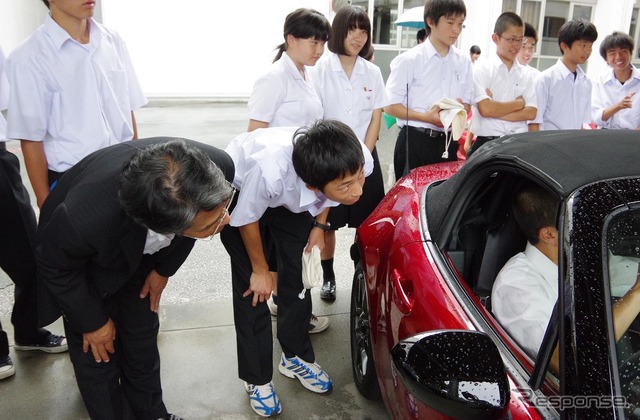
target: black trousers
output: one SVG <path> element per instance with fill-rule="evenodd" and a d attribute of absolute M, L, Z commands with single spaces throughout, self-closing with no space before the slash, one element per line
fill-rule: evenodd
<path fill-rule="evenodd" d="M 154 420 L 166 417 L 167 411 L 163 401 L 160 374 L 160 358 L 157 346 L 157 336 L 159 329 L 158 315 L 150 310 L 149 296 L 143 300 L 138 297 L 147 275 L 152 267 L 152 257 L 146 255 L 134 276 L 113 296 L 105 300 L 105 306 L 116 328 L 115 353 L 111 355 L 108 363 L 96 363 L 91 351 L 84 353 L 82 348 L 83 335 L 70 329 L 65 321 L 65 328 L 70 356 L 81 395 L 92 420 L 101 419 L 109 420 L 122 419 Z"/>
<path fill-rule="evenodd" d="M 33 251 L 33 243 L 37 228 L 35 215 L 31 204 L 29 195 L 21 179 L 19 161 L 17 157 L 6 150 L 4 143 L 0 143 L 0 268 L 11 278 L 15 285 L 15 299 L 11 319 L 14 329 L 16 341 L 26 344 L 38 342 L 39 336 L 37 325 L 37 287 L 36 266 Z M 0 356 L 8 355 L 9 351 L 7 336 L 0 326 Z"/>
<path fill-rule="evenodd" d="M 442 157 L 446 143 L 446 138 L 444 133 L 437 134 L 437 132 L 427 129 L 419 128 L 406 125 L 399 130 L 394 152 L 394 168 L 396 180 L 400 179 L 403 175 L 406 164 L 407 148 L 407 142 L 408 140 L 409 160 L 409 170 L 418 167 L 430 164 L 457 160 L 458 141 L 452 140 L 449 146 L 447 159 Z"/>
<path fill-rule="evenodd" d="M 268 209 L 260 220 L 260 228 L 264 242 L 264 232 L 269 232 L 270 243 L 263 244 L 265 251 L 274 245 L 278 274 L 278 302 L 277 337 L 286 357 L 297 356 L 308 362 L 315 362 L 315 357 L 308 331 L 311 314 L 311 297 L 308 290 L 303 293 L 301 256 L 307 243 L 312 224 L 312 217 L 308 212 L 294 213 L 282 207 Z M 265 301 L 252 307 L 253 294 L 243 298 L 243 293 L 249 288 L 252 269 L 251 263 L 238 228 L 226 226 L 221 233 L 221 239 L 231 258 L 234 315 L 237 343 L 238 373 L 241 379 L 251 384 L 262 385 L 272 380 L 273 370 L 273 343 L 270 312 Z"/>

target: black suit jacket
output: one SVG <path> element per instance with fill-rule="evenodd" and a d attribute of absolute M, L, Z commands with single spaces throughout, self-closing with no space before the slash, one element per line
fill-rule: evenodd
<path fill-rule="evenodd" d="M 145 275 L 153 269 L 163 276 L 172 276 L 183 263 L 194 245 L 194 239 L 176 236 L 169 246 L 151 255 L 142 256 L 148 230 L 139 225 L 126 215 L 119 204 L 117 194 L 122 166 L 139 150 L 152 144 L 169 141 L 175 138 L 159 137 L 126 142 L 105 148 L 86 157 L 63 175 L 42 206 L 36 243 L 36 254 L 39 278 L 39 317 L 41 325 L 48 325 L 63 314 L 71 329 L 77 332 L 88 332 L 96 330 L 106 323 L 109 316 L 102 300 L 112 296 L 135 275 Z M 234 174 L 233 160 L 224 151 L 202 143 L 183 139 L 188 144 L 196 147 L 207 154 L 220 167 L 228 181 L 232 181 Z"/>

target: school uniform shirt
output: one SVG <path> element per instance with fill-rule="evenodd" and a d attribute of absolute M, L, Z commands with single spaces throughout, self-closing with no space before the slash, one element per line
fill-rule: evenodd
<path fill-rule="evenodd" d="M 558 297 L 558 266 L 532 244 L 527 243 L 525 250 L 512 257 L 499 272 L 494 283 L 491 297 L 492 311 L 500 323 L 516 342 L 527 351 L 530 356 L 535 357 L 541 344 L 556 301 Z"/>
<path fill-rule="evenodd" d="M 496 118 L 483 117 L 477 109 L 477 103 L 489 98 L 499 102 L 508 102 L 514 100 L 521 95 L 525 102 L 525 107 L 537 107 L 534 75 L 515 60 L 510 70 L 496 53 L 474 67 L 474 86 L 475 90 L 474 105 L 473 133 L 479 136 L 499 136 L 524 132 L 528 131 L 527 121 L 511 122 Z M 492 92 L 492 98 L 487 93 L 487 88 Z"/>
<path fill-rule="evenodd" d="M 314 217 L 328 207 L 334 207 L 340 204 L 329 199 L 320 192 L 311 191 L 296 173 L 292 163 L 293 137 L 298 127 L 269 127 L 242 134 L 234 139 L 225 150 L 231 157 L 235 166 L 235 174 L 233 186 L 239 190 L 237 203 L 231 214 L 230 225 L 236 227 L 243 226 L 259 220 L 268 208 L 284 207 L 295 214 L 307 211 Z M 366 177 L 373 171 L 373 159 L 367 148 L 361 143 L 365 161 L 363 169 Z"/>
<path fill-rule="evenodd" d="M 8 57 L 8 77 L 13 92 L 10 96 L 8 116 L 8 138 L 42 141 L 50 170 L 64 172 L 84 157 L 95 151 L 133 138 L 132 111 L 144 105 L 147 101 L 137 80 L 126 46 L 118 34 L 97 23 L 94 19 L 89 19 L 90 43 L 83 45 L 76 41 L 47 14 L 44 24 Z"/>
<path fill-rule="evenodd" d="M 472 64 L 468 54 L 462 52 L 454 46 L 450 47 L 446 56 L 441 56 L 434 47 L 429 38 L 424 42 L 416 46 L 393 59 L 390 65 L 391 72 L 387 81 L 386 90 L 390 104 L 401 104 L 409 109 L 421 112 L 428 112 L 435 103 L 444 98 L 449 98 L 453 100 L 462 99 L 463 103 L 472 104 L 474 88 Z M 409 120 L 408 124 L 415 127 L 422 127 L 442 131 L 442 127 L 437 127 L 427 122 Z M 399 128 L 407 124 L 406 120 L 398 117 L 397 121 Z"/>
<path fill-rule="evenodd" d="M 4 110 L 8 107 L 9 91 L 9 86 L 5 71 L 5 56 L 3 51 L 0 46 L 0 111 Z M 2 113 L 0 113 L 0 142 L 7 142 L 6 132 L 7 124 Z"/>
<path fill-rule="evenodd" d="M 285 51 L 279 60 L 272 64 L 269 70 L 256 81 L 248 103 L 249 119 L 268 123 L 270 127 L 293 126 L 299 127 L 312 125 L 316 120 L 322 119 L 323 113 L 321 101 L 309 79 L 309 71 L 306 67 L 304 79 L 291 59 Z"/>
<path fill-rule="evenodd" d="M 591 123 L 591 101 L 592 85 L 590 80 L 578 65 L 576 77 L 559 58 L 556 64 L 542 72 L 536 79 L 536 91 L 538 107 L 537 118 L 532 122 L 540 124 L 540 130 L 581 129 L 583 124 Z"/>
<path fill-rule="evenodd" d="M 613 70 L 611 70 L 597 78 L 593 83 L 592 100 L 592 118 L 594 122 L 603 128 L 612 129 L 635 129 L 640 128 L 640 95 L 638 91 L 640 87 L 640 71 L 631 64 L 632 72 L 632 77 L 623 84 L 615 78 Z M 632 99 L 633 105 L 631 108 L 621 110 L 614 114 L 609 120 L 605 121 L 602 118 L 604 110 L 622 101 L 624 97 L 632 93 L 636 92 Z"/>
<path fill-rule="evenodd" d="M 343 68 L 338 54 L 330 53 L 321 58 L 314 67 L 309 68 L 309 74 L 313 75 L 312 80 L 321 100 L 324 111 L 324 119 L 336 119 L 346 124 L 353 129 L 358 138 L 364 142 L 365 138 L 374 110 L 380 109 L 388 105 L 383 78 L 380 70 L 377 66 L 361 57 L 357 57 L 355 66 L 349 79 Z"/>

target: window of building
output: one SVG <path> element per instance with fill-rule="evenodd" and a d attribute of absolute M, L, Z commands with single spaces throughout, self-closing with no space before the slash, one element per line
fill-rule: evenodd
<path fill-rule="evenodd" d="M 640 51 L 639 44 L 640 36 L 639 31 L 640 33 L 640 27 L 638 24 L 638 17 L 640 13 L 640 6 L 637 1 L 632 11 L 629 31 L 629 35 L 633 38 L 635 43 L 636 49 L 635 53 L 633 57 L 635 62 L 640 58 Z"/>

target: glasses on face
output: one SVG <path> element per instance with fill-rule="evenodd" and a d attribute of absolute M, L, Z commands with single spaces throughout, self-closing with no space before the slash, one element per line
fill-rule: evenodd
<path fill-rule="evenodd" d="M 504 40 L 511 45 L 522 45 L 524 41 L 524 38 L 520 37 L 521 38 L 507 38 L 499 37 Z"/>
<path fill-rule="evenodd" d="M 232 187 L 232 192 L 225 207 L 222 212 L 215 229 L 212 234 L 206 237 L 197 238 L 187 235 L 182 235 L 184 236 L 201 241 L 212 241 L 214 237 L 218 232 L 223 221 L 228 214 L 235 195 L 237 191 L 236 189 Z"/>

